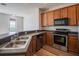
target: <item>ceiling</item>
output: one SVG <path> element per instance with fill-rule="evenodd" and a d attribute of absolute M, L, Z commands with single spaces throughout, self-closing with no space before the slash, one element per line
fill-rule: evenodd
<path fill-rule="evenodd" d="M 35 8 L 40 8 L 41 12 L 48 10 L 49 9 L 49 10 L 53 8 L 55 9 L 62 6 L 63 7 L 63 6 L 72 5 L 73 3 L 0 3 L 0 10 L 4 12 L 5 9 L 5 12 L 9 12 L 12 11 L 14 13 L 17 11 L 19 13 L 20 11 L 22 14 L 25 14 L 26 11 L 29 14 L 29 12 L 31 12 L 33 9 L 35 9 Z M 28 12 L 28 11 L 30 11 Z"/>
<path fill-rule="evenodd" d="M 68 4 L 73 4 L 71 3 L 7 3 L 4 5 L 1 6 L 6 6 L 7 8 L 7 6 L 20 8 L 47 8 L 45 9 L 49 8 L 53 8 L 59 6 L 65 5 Z M 1 5 L 1 4 L 0 3 L 0 5 Z"/>

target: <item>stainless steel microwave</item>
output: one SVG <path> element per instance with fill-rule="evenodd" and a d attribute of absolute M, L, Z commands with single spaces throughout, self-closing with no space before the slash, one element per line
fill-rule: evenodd
<path fill-rule="evenodd" d="M 59 19 L 54 19 L 54 25 L 57 26 L 67 26 L 68 24 L 68 18 L 61 18 Z"/>

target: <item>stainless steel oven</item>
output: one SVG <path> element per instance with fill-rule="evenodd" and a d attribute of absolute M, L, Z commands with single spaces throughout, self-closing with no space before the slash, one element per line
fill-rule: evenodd
<path fill-rule="evenodd" d="M 54 47 L 67 51 L 67 47 L 68 39 L 68 31 L 70 30 L 66 29 L 56 29 L 56 31 L 54 33 Z"/>
<path fill-rule="evenodd" d="M 57 44 L 64 46 L 67 46 L 67 39 L 68 39 L 67 35 L 66 35 L 54 34 L 54 43 Z"/>

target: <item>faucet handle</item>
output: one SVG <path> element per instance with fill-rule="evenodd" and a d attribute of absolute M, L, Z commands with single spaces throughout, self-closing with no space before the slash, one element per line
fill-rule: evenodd
<path fill-rule="evenodd" d="M 14 36 L 11 36 L 11 42 L 14 38 Z"/>

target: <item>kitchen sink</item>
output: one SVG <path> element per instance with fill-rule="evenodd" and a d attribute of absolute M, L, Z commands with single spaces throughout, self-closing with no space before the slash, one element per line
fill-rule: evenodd
<path fill-rule="evenodd" d="M 0 53 L 14 53 L 25 52 L 28 47 L 29 44 L 31 39 L 31 36 L 27 35 L 22 35 L 24 36 L 19 36 L 17 39 L 17 37 L 9 42 L 8 42 L 1 47 L 0 48 Z"/>
<path fill-rule="evenodd" d="M 22 46 L 26 44 L 26 41 L 14 41 L 16 42 L 10 42 L 7 46 L 6 44 L 5 48 L 17 48 Z"/>
<path fill-rule="evenodd" d="M 25 35 L 23 36 L 19 36 L 19 37 L 12 40 L 6 44 L 1 48 L 0 47 L 1 51 L 3 48 L 3 50 L 10 49 L 17 49 L 24 48 L 27 44 L 27 43 L 30 38 L 30 36 Z"/>
<path fill-rule="evenodd" d="M 30 38 L 27 36 L 21 36 L 16 40 L 26 40 Z"/>

